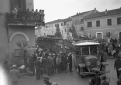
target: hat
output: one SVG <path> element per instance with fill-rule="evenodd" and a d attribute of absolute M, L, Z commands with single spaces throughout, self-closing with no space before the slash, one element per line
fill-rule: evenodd
<path fill-rule="evenodd" d="M 44 81 L 49 81 L 49 77 L 47 75 L 45 78 L 44 76 Z"/>
<path fill-rule="evenodd" d="M 120 81 L 121 79 L 121 74 L 119 77 Z"/>
<path fill-rule="evenodd" d="M 102 80 L 106 80 L 106 76 L 104 74 L 102 77 Z"/>
<path fill-rule="evenodd" d="M 13 69 L 14 68 L 18 67 L 16 65 L 12 65 Z"/>
<path fill-rule="evenodd" d="M 58 83 L 57 82 L 53 82 L 52 85 L 58 85 Z"/>

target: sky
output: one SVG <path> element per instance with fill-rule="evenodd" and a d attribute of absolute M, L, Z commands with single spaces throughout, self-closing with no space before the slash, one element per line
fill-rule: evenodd
<path fill-rule="evenodd" d="M 34 0 L 34 9 L 39 9 L 37 10 L 43 9 L 45 12 L 45 22 L 49 22 L 54 20 L 67 18 L 74 15 L 78 12 L 81 12 L 79 13 L 87 11 L 92 10 L 95 8 L 99 11 L 105 11 L 106 8 L 108 10 L 120 8 L 121 6 L 121 0 Z"/>

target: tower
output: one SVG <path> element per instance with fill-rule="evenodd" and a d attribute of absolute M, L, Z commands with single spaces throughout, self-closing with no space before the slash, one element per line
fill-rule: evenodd
<path fill-rule="evenodd" d="M 39 25 L 43 25 L 41 24 L 44 23 L 44 20 L 42 20 L 44 16 L 43 9 L 40 13 L 36 11 L 35 13 L 35 11 L 31 11 L 33 8 L 34 10 L 33 0 L 0 0 L 0 54 L 1 58 L 0 56 L 0 61 L 3 61 L 4 59 L 8 59 L 12 57 L 14 58 L 15 57 L 19 56 L 20 52 L 20 47 L 17 46 L 16 42 L 21 41 L 23 40 L 27 42 L 29 46 L 35 45 L 35 25 L 36 27 L 39 23 Z M 17 11 L 15 13 L 15 7 Z M 28 8 L 29 10 L 27 10 Z M 7 58 L 6 57 L 7 55 Z"/>

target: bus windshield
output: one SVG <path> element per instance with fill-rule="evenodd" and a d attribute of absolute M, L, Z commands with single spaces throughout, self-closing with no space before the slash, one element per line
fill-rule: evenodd
<path fill-rule="evenodd" d="M 82 55 L 89 55 L 89 47 L 82 47 Z"/>
<path fill-rule="evenodd" d="M 93 55 L 97 55 L 97 46 L 90 46 L 90 54 Z"/>

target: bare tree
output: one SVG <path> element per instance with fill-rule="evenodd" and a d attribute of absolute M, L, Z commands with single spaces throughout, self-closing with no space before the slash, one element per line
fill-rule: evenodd
<path fill-rule="evenodd" d="M 21 40 L 23 41 L 20 41 L 16 42 L 17 46 L 20 47 L 21 51 L 20 53 L 23 58 L 25 66 L 27 65 L 27 53 L 26 55 L 27 51 L 26 48 L 28 45 L 27 41 Z"/>

